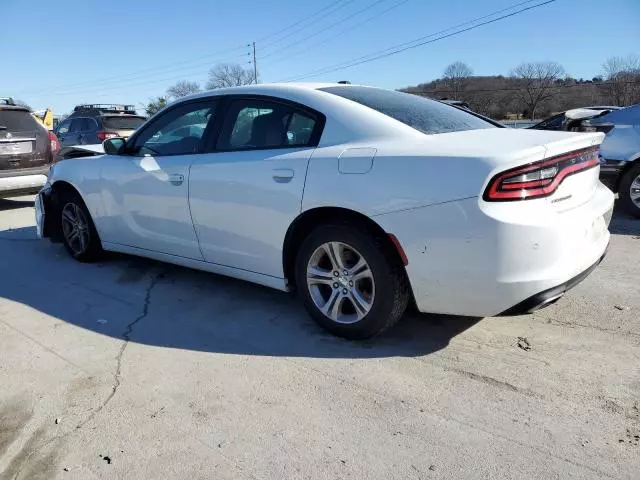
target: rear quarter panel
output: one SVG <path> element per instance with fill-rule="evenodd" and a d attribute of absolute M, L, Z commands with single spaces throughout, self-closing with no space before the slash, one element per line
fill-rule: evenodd
<path fill-rule="evenodd" d="M 347 208 L 372 217 L 391 212 L 439 204 L 461 199 L 476 197 L 480 195 L 487 179 L 495 167 L 495 159 L 475 156 L 472 148 L 460 148 L 458 154 L 451 152 L 430 154 L 428 141 L 413 146 L 374 142 L 323 147 L 316 149 L 309 164 L 302 208 L 304 210 L 326 206 Z M 375 150 L 371 169 L 365 173 L 341 173 L 339 167 L 340 157 L 351 148 L 358 149 L 367 148 Z M 532 161 L 544 158 L 545 148 L 526 149 L 511 155 L 510 161 L 517 163 L 526 158 Z"/>

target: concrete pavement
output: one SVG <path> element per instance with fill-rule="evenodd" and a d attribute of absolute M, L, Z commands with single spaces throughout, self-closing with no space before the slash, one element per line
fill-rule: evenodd
<path fill-rule="evenodd" d="M 385 336 L 357 344 L 335 338 L 316 327 L 293 296 L 222 277 L 122 255 L 91 266 L 74 262 L 62 247 L 35 239 L 32 197 L 0 202 L 0 479 L 184 478 L 195 479 L 264 479 L 599 478 L 638 478 L 640 457 L 640 221 L 616 215 L 612 225 L 613 236 L 608 257 L 595 272 L 554 306 L 525 317 L 475 319 L 411 314 Z"/>

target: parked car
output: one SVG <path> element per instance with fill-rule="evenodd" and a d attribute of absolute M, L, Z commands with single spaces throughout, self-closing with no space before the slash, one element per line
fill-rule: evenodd
<path fill-rule="evenodd" d="M 609 106 L 588 106 L 559 113 L 539 122 L 525 128 L 540 130 L 567 131 L 577 131 L 577 125 L 583 119 L 590 118 L 605 114 L 623 107 Z M 576 114 L 574 117 L 572 112 Z"/>
<path fill-rule="evenodd" d="M 306 85 L 288 84 L 235 87 L 196 94 L 178 100 L 144 124 L 129 139 L 115 138 L 104 141 L 105 155 L 57 162 L 36 202 L 37 233 L 63 243 L 70 254 L 79 261 L 95 261 L 104 250 L 133 254 L 234 277 L 286 291 L 296 289 L 312 318 L 331 332 L 349 338 L 364 338 L 383 332 L 400 318 L 410 300 L 423 312 L 476 316 L 525 314 L 554 302 L 592 271 L 603 258 L 609 241 L 608 225 L 613 207 L 613 193 L 598 181 L 598 149 L 603 133 L 580 134 L 499 128 L 463 110 L 401 92 L 351 85 L 325 84 Z"/>
<path fill-rule="evenodd" d="M 55 132 L 63 146 L 101 144 L 105 139 L 117 137 L 128 137 L 146 120 L 144 116 L 137 115 L 133 105 L 90 104 L 76 106 L 72 114 L 57 125 Z"/>
<path fill-rule="evenodd" d="M 16 104 L 11 98 L 2 98 L 0 102 L 0 198 L 36 193 L 45 183 L 48 171 L 55 155 L 60 147 L 56 135 L 49 131 L 32 116 L 30 111 L 27 107 Z"/>
<path fill-rule="evenodd" d="M 625 211 L 640 219 L 640 104 L 622 109 L 618 109 L 604 115 L 582 121 L 580 125 L 580 131 L 591 132 L 601 132 L 607 134 L 601 146 L 601 160 L 600 177 L 603 182 L 619 195 L 620 202 Z"/>

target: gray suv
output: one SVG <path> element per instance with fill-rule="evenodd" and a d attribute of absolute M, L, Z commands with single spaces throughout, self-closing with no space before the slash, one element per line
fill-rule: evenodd
<path fill-rule="evenodd" d="M 57 126 L 55 133 L 63 146 L 101 144 L 105 139 L 116 137 L 128 137 L 141 125 L 146 121 L 145 117 L 137 115 L 132 105 L 91 104 L 75 106 L 73 113 Z"/>
<path fill-rule="evenodd" d="M 54 133 L 49 131 L 32 116 L 28 107 L 17 105 L 11 98 L 0 98 L 0 198 L 23 195 L 37 192 L 46 183 L 48 171 L 56 153 L 60 148 L 58 141 Z"/>

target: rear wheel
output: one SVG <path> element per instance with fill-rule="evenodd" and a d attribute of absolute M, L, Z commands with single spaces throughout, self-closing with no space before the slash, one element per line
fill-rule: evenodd
<path fill-rule="evenodd" d="M 622 177 L 618 191 L 620 200 L 625 211 L 631 215 L 640 218 L 640 162 L 638 162 Z"/>
<path fill-rule="evenodd" d="M 63 242 L 68 252 L 77 260 L 83 262 L 90 262 L 99 259 L 103 252 L 100 240 L 89 212 L 79 194 L 72 192 L 67 192 L 61 195 L 60 202 L 60 230 Z"/>
<path fill-rule="evenodd" d="M 402 264 L 384 249 L 383 241 L 367 229 L 341 225 L 326 225 L 317 228 L 304 240 L 298 253 L 296 264 L 296 287 L 311 317 L 324 328 L 337 335 L 351 339 L 363 339 L 379 334 L 397 322 L 405 311 L 410 296 Z"/>

